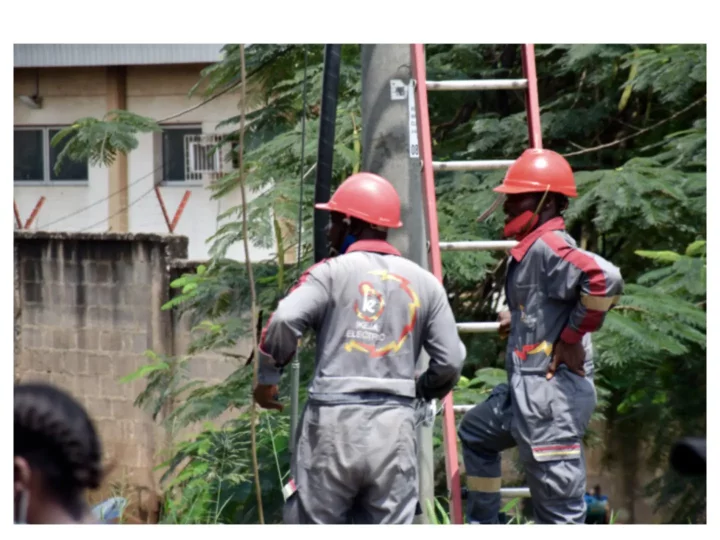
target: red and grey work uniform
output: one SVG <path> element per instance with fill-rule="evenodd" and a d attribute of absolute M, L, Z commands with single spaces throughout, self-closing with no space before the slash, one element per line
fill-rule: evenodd
<path fill-rule="evenodd" d="M 618 268 L 596 255 L 577 248 L 575 241 L 566 233 L 563 218 L 557 217 L 537 228 L 512 249 L 505 290 L 511 314 L 511 327 L 506 356 L 508 383 L 497 386 L 487 400 L 476 406 L 464 417 L 459 429 L 467 475 L 468 498 L 467 516 L 470 523 L 497 523 L 500 506 L 501 464 L 500 451 L 517 446 L 526 473 L 537 523 L 583 523 L 585 518 L 586 471 L 584 454 L 581 442 L 596 404 L 590 333 L 600 329 L 607 312 L 617 301 L 622 291 L 623 282 Z M 546 378 L 554 344 L 560 339 L 572 343 L 582 342 L 586 352 L 585 369 L 586 377 L 579 377 L 562 364 L 550 380 Z"/>
<path fill-rule="evenodd" d="M 299 337 L 310 327 L 317 333 L 315 374 L 309 388 L 309 397 L 300 421 L 290 468 L 297 490 L 286 502 L 285 523 L 411 523 L 416 512 L 418 493 L 415 399 L 443 398 L 459 380 L 465 353 L 445 291 L 434 276 L 406 258 L 386 241 L 362 240 L 353 244 L 344 255 L 320 262 L 304 274 L 290 294 L 280 302 L 262 335 L 261 350 L 260 384 L 277 384 L 283 367 L 293 358 Z M 430 357 L 429 368 L 416 379 L 416 365 L 423 346 Z"/>

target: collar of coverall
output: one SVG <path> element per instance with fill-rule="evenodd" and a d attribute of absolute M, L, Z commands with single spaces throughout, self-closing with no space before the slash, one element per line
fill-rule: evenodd
<path fill-rule="evenodd" d="M 366 251 L 401 256 L 401 253 L 393 246 L 386 241 L 382 240 L 372 239 L 370 240 L 360 240 L 353 243 L 346 251 L 347 254 L 355 251 Z"/>
<path fill-rule="evenodd" d="M 516 246 L 510 250 L 510 253 L 514 259 L 518 262 L 522 260 L 529 249 L 533 244 L 537 240 L 547 232 L 552 231 L 565 229 L 565 225 L 563 217 L 556 217 L 546 222 L 531 232 Z"/>

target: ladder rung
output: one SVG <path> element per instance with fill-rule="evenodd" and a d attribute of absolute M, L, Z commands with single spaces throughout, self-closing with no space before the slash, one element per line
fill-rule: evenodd
<path fill-rule="evenodd" d="M 456 161 L 432 162 L 433 170 L 436 171 L 487 171 L 504 169 L 510 167 L 514 162 L 514 160 L 477 160 L 473 161 L 470 160 L 466 161 Z"/>
<path fill-rule="evenodd" d="M 463 414 L 466 413 L 474 407 L 474 405 L 453 405 L 453 409 L 455 413 Z"/>
<path fill-rule="evenodd" d="M 511 241 L 466 241 L 440 242 L 439 245 L 441 251 L 482 251 L 495 250 L 502 251 L 514 248 L 518 242 L 510 240 Z"/>
<path fill-rule="evenodd" d="M 501 497 L 506 498 L 531 498 L 530 491 L 528 487 L 513 487 L 509 488 L 500 488 Z"/>
<path fill-rule="evenodd" d="M 458 80 L 436 81 L 426 81 L 426 86 L 429 91 L 462 91 L 485 90 L 502 90 L 527 89 L 527 79 L 499 79 L 491 80 Z"/>
<path fill-rule="evenodd" d="M 463 333 L 494 333 L 499 330 L 500 322 L 467 322 L 465 323 L 457 323 L 457 328 L 458 332 Z"/>

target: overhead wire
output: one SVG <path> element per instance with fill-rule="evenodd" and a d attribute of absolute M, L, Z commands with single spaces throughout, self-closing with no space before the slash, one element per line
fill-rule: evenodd
<path fill-rule="evenodd" d="M 77 215 L 99 204 L 108 200 L 112 197 L 128 190 L 132 186 L 153 175 L 164 166 L 160 165 L 152 171 L 115 191 L 102 198 L 101 198 L 90 204 L 67 214 L 55 220 L 43 225 L 43 227 L 49 227 L 76 215 Z"/>
<path fill-rule="evenodd" d="M 85 232 L 102 224 L 108 221 L 112 218 L 124 212 L 145 197 L 155 189 L 155 185 L 154 182 L 150 189 L 146 191 L 141 195 L 123 207 L 121 209 L 91 225 L 83 228 L 75 232 Z"/>

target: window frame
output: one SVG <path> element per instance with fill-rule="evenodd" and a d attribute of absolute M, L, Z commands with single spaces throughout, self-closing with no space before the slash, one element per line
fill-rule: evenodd
<path fill-rule="evenodd" d="M 53 180 L 51 177 L 51 166 L 50 162 L 51 146 L 50 130 L 61 130 L 70 126 L 70 124 L 66 125 L 58 124 L 44 124 L 40 125 L 14 125 L 14 131 L 42 131 L 42 151 L 43 179 L 31 180 L 13 179 L 14 186 L 39 186 L 50 185 L 73 186 L 85 186 L 89 185 L 90 167 L 87 162 L 88 177 L 84 180 Z"/>
<path fill-rule="evenodd" d="M 165 174 L 165 154 L 164 135 L 165 131 L 197 130 L 199 135 L 204 134 L 202 123 L 198 122 L 197 123 L 167 124 L 160 124 L 162 130 L 159 134 L 159 160 L 162 167 L 159 182 L 163 187 L 184 186 L 199 186 L 203 185 L 203 179 L 190 179 L 186 178 L 180 179 L 166 179 Z M 183 170 L 185 167 L 185 162 L 187 158 L 185 154 L 186 149 L 183 141 L 183 153 L 182 157 L 183 163 Z"/>

